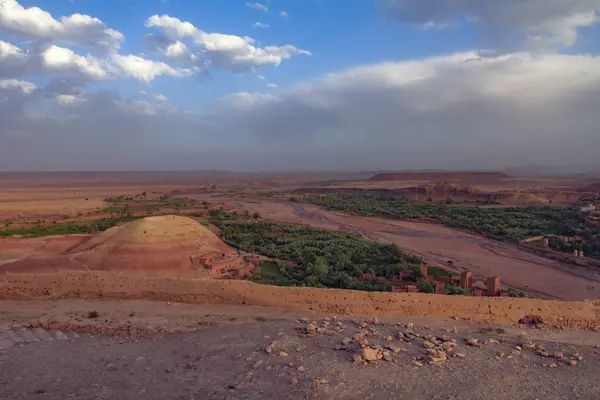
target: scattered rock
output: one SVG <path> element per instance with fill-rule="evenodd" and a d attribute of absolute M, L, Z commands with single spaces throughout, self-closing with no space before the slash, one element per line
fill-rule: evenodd
<path fill-rule="evenodd" d="M 423 363 L 422 363 L 418 361 L 414 360 L 411 364 L 414 366 L 419 367 L 423 367 Z"/>
<path fill-rule="evenodd" d="M 526 315 L 518 321 L 520 323 L 518 324 L 531 325 L 536 325 L 544 323 L 540 315 Z"/>
<path fill-rule="evenodd" d="M 548 365 L 550 366 L 548 367 L 553 368 L 557 368 L 557 364 L 556 363 L 552 363 Z"/>
<path fill-rule="evenodd" d="M 573 360 L 569 360 L 568 362 L 570 366 L 575 366 L 577 365 L 577 361 Z"/>
<path fill-rule="evenodd" d="M 392 335 L 388 336 L 384 339 L 387 339 L 385 340 L 389 342 L 393 341 L 393 337 L 391 336 Z"/>
<path fill-rule="evenodd" d="M 293 377 L 291 380 L 291 384 L 293 385 L 297 385 L 299 381 L 298 380 L 297 378 Z"/>
<path fill-rule="evenodd" d="M 279 354 L 280 357 L 288 357 L 289 355 L 288 353 L 284 351 L 280 351 Z"/>
<path fill-rule="evenodd" d="M 522 352 L 522 347 L 520 346 L 516 346 L 515 349 L 516 350 L 520 352 L 521 350 Z"/>
<path fill-rule="evenodd" d="M 314 335 L 316 332 L 317 334 L 317 327 L 312 323 L 308 323 L 306 327 L 305 328 L 305 333 L 309 335 Z"/>
<path fill-rule="evenodd" d="M 428 341 L 424 341 L 423 343 L 423 347 L 429 349 L 431 349 L 435 347 L 436 346 L 432 343 Z"/>
<path fill-rule="evenodd" d="M 470 337 L 466 339 L 466 343 L 470 346 L 475 347 L 480 347 L 480 343 L 479 343 L 478 339 Z"/>
<path fill-rule="evenodd" d="M 377 325 L 381 324 L 380 323 L 379 319 L 376 317 L 374 317 L 372 321 L 372 324 Z"/>
<path fill-rule="evenodd" d="M 362 349 L 362 351 L 361 355 L 364 360 L 368 362 L 372 362 L 376 361 L 381 358 L 377 356 L 380 354 L 378 350 L 367 347 L 366 347 Z"/>
<path fill-rule="evenodd" d="M 392 356 L 391 352 L 386 350 L 387 351 L 383 351 L 382 354 L 383 360 L 388 361 L 392 361 Z"/>
<path fill-rule="evenodd" d="M 464 353 L 456 353 L 455 352 L 454 357 L 459 358 L 465 358 L 466 356 L 466 354 Z"/>
<path fill-rule="evenodd" d="M 317 386 L 324 385 L 328 385 L 329 383 L 330 382 L 326 379 L 314 379 L 313 381 L 313 385 Z"/>
<path fill-rule="evenodd" d="M 271 353 L 273 352 L 273 347 L 272 345 L 268 345 L 265 349 L 265 352 L 270 354 Z"/>

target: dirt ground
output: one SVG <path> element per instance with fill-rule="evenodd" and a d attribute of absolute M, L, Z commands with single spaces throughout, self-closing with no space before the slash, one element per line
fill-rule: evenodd
<path fill-rule="evenodd" d="M 596 332 L 489 326 L 442 319 L 384 319 L 377 321 L 367 318 L 348 319 L 252 307 L 202 306 L 145 302 L 69 302 L 0 303 L 0 346 L 10 338 L 30 337 L 11 346 L 5 345 L 0 351 L 0 398 L 13 400 L 36 399 L 199 399 L 263 399 L 267 398 L 314 399 L 465 399 L 500 398 L 510 400 L 598 399 L 600 391 L 595 379 L 600 372 L 599 352 L 600 338 Z M 138 323 L 166 325 L 170 331 L 143 338 L 81 334 L 77 336 L 59 336 L 51 330 L 19 328 L 27 317 L 58 317 L 87 319 L 86 314 L 93 310 L 99 313 L 95 323 L 109 324 L 131 320 Z M 425 341 L 454 342 L 444 362 L 431 364 Z M 354 361 L 365 338 L 369 349 L 383 348 L 390 357 L 363 365 Z M 308 335 L 311 321 L 322 331 Z M 479 347 L 466 345 L 469 338 L 478 340 Z"/>

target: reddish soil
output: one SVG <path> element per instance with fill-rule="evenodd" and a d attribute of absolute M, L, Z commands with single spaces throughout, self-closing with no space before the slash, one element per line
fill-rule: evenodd
<path fill-rule="evenodd" d="M 178 216 L 163 216 L 145 218 L 115 227 L 96 235 L 75 235 L 30 239 L 9 239 L 0 241 L 0 245 L 7 249 L 6 254 L 14 259 L 5 259 L 0 265 L 0 273 L 12 272 L 17 273 L 41 273 L 56 272 L 64 270 L 112 271 L 122 275 L 177 277 L 206 277 L 205 262 L 214 260 L 227 263 L 228 259 L 233 264 L 240 259 L 240 255 L 224 243 L 208 229 L 192 219 Z"/>

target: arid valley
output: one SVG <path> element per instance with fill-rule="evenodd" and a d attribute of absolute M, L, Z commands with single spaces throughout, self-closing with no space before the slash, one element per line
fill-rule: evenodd
<path fill-rule="evenodd" d="M 568 379 L 567 367 L 594 373 L 600 323 L 600 261 L 593 251 L 575 255 L 567 248 L 551 248 L 566 236 L 553 221 L 555 212 L 573 219 L 574 229 L 585 229 L 586 216 L 580 210 L 599 201 L 593 178 L 532 178 L 493 173 L 418 172 L 391 174 L 246 174 L 217 172 L 161 173 L 34 173 L 0 174 L 0 274 L 1 364 L 20 361 L 55 381 L 29 380 L 16 370 L 4 376 L 0 391 L 22 399 L 36 394 L 90 396 L 76 381 L 89 381 L 95 373 L 111 384 L 98 388 L 110 397 L 159 398 L 177 382 L 188 382 L 181 389 L 213 394 L 205 398 L 257 398 L 259 392 L 300 398 L 311 393 L 319 398 L 343 398 L 355 390 L 350 381 L 334 374 L 355 374 L 366 365 L 362 379 L 373 380 L 383 363 L 392 362 L 385 374 L 401 368 L 405 375 L 428 376 L 427 368 L 443 368 L 448 383 L 457 381 L 479 364 L 510 375 L 518 368 L 561 370 L 556 380 Z M 49 366 L 66 346 L 84 352 L 96 347 L 106 354 L 92 367 L 81 366 L 78 378 L 49 374 Z M 452 215 L 456 210 L 482 213 L 488 224 L 503 224 L 504 213 L 525 218 L 522 229 L 479 232 L 481 222 L 476 220 L 474 229 L 434 215 Z M 153 361 L 144 368 L 154 374 L 169 371 L 169 376 L 158 388 L 140 368 L 150 343 L 181 348 L 160 363 Z M 220 355 L 220 344 L 207 339 L 211 333 L 240 332 L 229 339 L 232 354 Z M 373 398 L 386 397 L 400 388 L 389 378 L 382 387 L 373 381 Z M 207 371 L 226 361 L 223 357 L 240 358 L 220 377 Z M 518 394 L 496 382 L 497 394 L 516 399 Z M 208 379 L 192 384 L 188 368 L 204 373 Z M 575 231 L 578 249 L 595 239 Z M 464 398 L 466 387 L 458 385 L 447 398 Z M 185 343 L 199 340 L 204 350 L 196 355 Z M 472 340 L 499 344 L 504 350 L 481 347 Z M 421 398 L 432 398 L 436 386 L 427 386 Z M 8 381 L 27 379 L 22 391 Z M 113 373 L 127 370 L 132 378 L 119 378 Z M 325 360 L 333 371 L 322 370 L 319 360 Z M 482 217 L 459 214 L 456 221 Z M 560 398 L 567 392 L 559 391 L 544 398 Z M 520 390 L 541 390 L 535 383 Z M 264 386 L 269 379 L 278 382 L 270 389 Z M 182 370 L 180 356 L 190 364 Z M 35 368 L 31 351 L 38 354 Z M 395 332 L 401 328 L 400 346 Z M 587 397 L 595 389 L 582 389 Z"/>

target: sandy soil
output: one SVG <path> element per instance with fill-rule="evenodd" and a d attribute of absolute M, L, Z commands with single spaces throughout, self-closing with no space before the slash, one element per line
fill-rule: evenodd
<path fill-rule="evenodd" d="M 392 398 L 466 400 L 488 398 L 520 400 L 598 399 L 600 392 L 595 378 L 600 372 L 596 345 L 600 344 L 598 337 L 587 332 L 520 329 L 512 328 L 495 332 L 493 327 L 434 319 L 420 320 L 384 320 L 374 325 L 371 320 L 327 319 L 305 314 L 320 327 L 330 326 L 328 333 L 308 336 L 302 332 L 308 324 L 296 320 L 301 316 L 273 310 L 267 315 L 263 310 L 247 307 L 210 307 L 202 308 L 160 303 L 131 302 L 110 304 L 89 302 L 29 303 L 23 305 L 24 312 L 82 318 L 91 310 L 99 311 L 99 321 L 128 320 L 137 323 L 162 323 L 175 328 L 183 328 L 179 321 L 186 319 L 189 325 L 186 333 L 156 334 L 147 339 L 114 338 L 84 334 L 68 340 L 51 340 L 53 332 L 34 330 L 40 339 L 34 343 L 23 343 L 0 350 L 0 398 L 15 400 L 40 398 L 55 399 L 75 398 L 84 400 L 101 399 L 257 399 L 274 398 L 297 399 L 385 399 Z M 358 344 L 341 345 L 343 339 L 366 331 L 370 345 L 402 349 L 392 355 L 391 361 L 378 361 L 366 366 L 353 363 L 353 356 L 362 352 Z M 426 358 L 423 338 L 399 338 L 399 333 L 456 340 L 456 348 L 443 365 L 416 365 L 413 360 Z M 15 337 L 19 320 L 12 317 L 21 305 L 0 303 L 0 338 Z M 529 349 L 515 350 L 516 346 L 530 340 L 550 353 L 564 358 L 544 357 Z M 466 337 L 498 341 L 479 347 L 466 346 Z M 576 365 L 568 365 L 572 358 L 577 360 Z M 270 353 L 264 351 L 269 346 L 275 350 Z M 451 357 L 460 352 L 463 357 Z"/>

